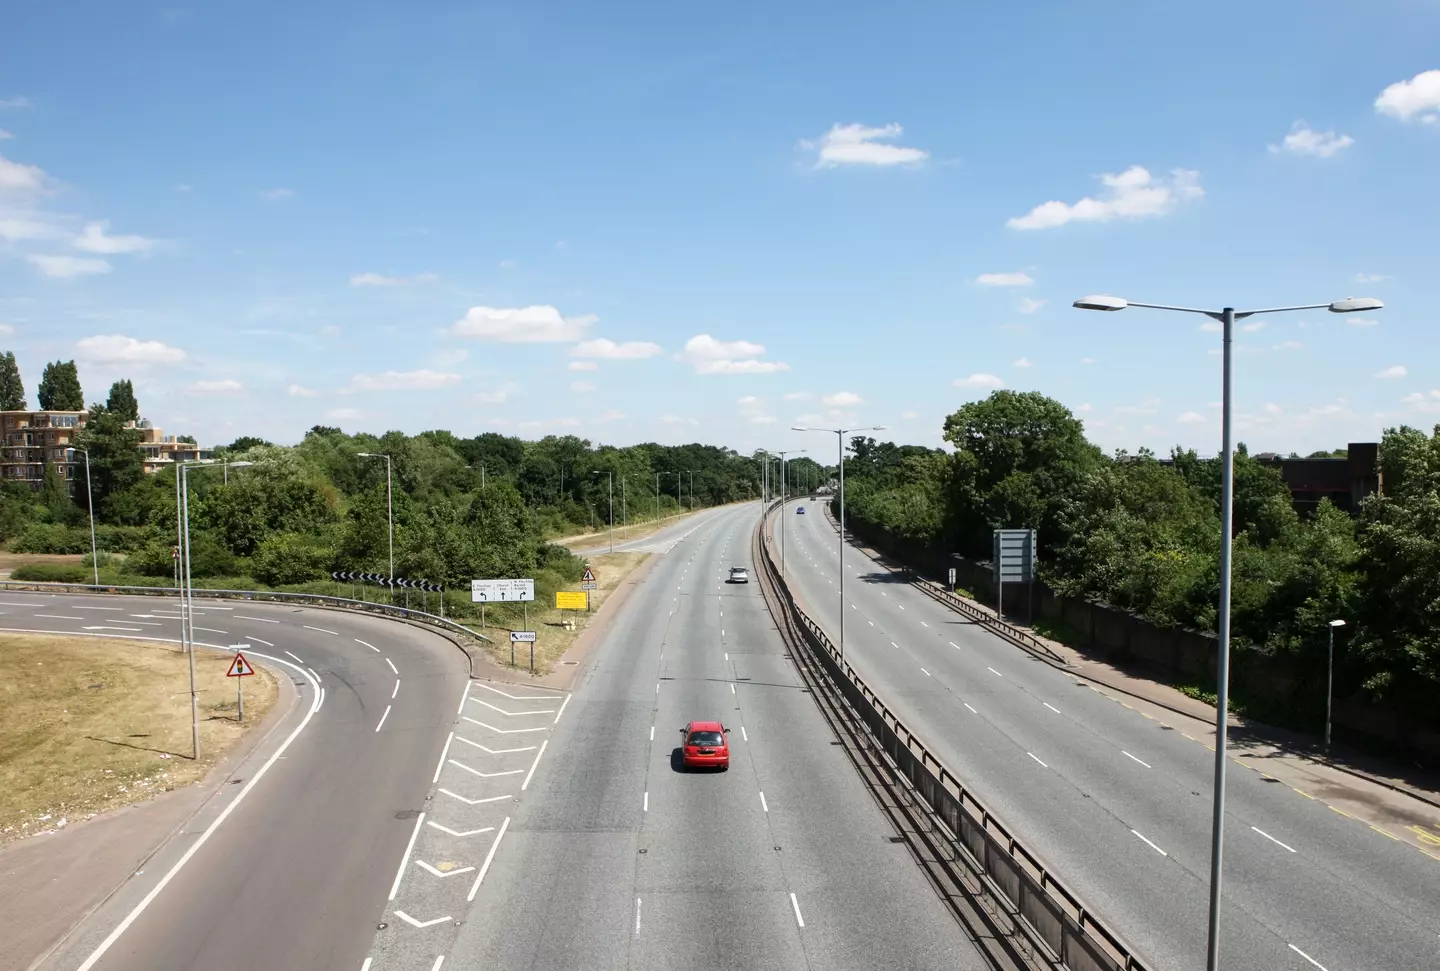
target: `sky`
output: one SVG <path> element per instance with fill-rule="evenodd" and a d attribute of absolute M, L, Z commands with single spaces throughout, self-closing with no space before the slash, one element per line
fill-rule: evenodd
<path fill-rule="evenodd" d="M 1202 8 L 1145 2 L 968 4 L 557 2 L 78 2 L 11 5 L 0 16 L 0 347 L 16 352 L 31 400 L 46 361 L 77 359 L 88 400 L 102 400 L 113 379 L 133 378 L 144 415 L 168 431 L 223 445 L 242 434 L 293 443 L 316 423 L 357 431 L 573 434 L 606 444 L 703 442 L 740 449 L 802 449 L 828 460 L 835 441 L 790 427 L 884 426 L 877 438 L 940 446 L 945 416 L 998 388 L 1043 392 L 1072 408 L 1104 449 L 1219 451 L 1220 336 L 1206 317 L 1133 308 L 1108 315 L 1071 308 L 1087 293 L 1204 309 L 1322 304 L 1351 295 L 1383 298 L 1384 310 L 1352 316 L 1313 311 L 1248 318 L 1235 334 L 1235 432 L 1253 451 L 1306 452 L 1377 439 L 1386 427 L 1440 422 L 1440 276 L 1434 271 L 1440 216 L 1440 1 L 1219 0 Z"/>

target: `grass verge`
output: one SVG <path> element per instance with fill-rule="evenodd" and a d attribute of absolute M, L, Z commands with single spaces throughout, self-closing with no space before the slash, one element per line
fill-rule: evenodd
<path fill-rule="evenodd" d="M 192 761 L 188 660 L 176 646 L 149 642 L 42 635 L 0 635 L 0 795 L 0 843 L 48 831 L 201 780 L 218 759 L 271 709 L 277 696 L 277 683 L 263 668 L 245 682 L 245 724 L 237 723 L 235 680 L 224 677 L 233 655 L 201 649 L 196 655 L 196 680 L 200 701 L 201 761 Z"/>

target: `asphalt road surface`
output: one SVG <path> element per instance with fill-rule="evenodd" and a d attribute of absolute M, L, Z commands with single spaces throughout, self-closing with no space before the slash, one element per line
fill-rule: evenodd
<path fill-rule="evenodd" d="M 237 785 L 225 787 L 141 873 L 133 877 L 41 966 L 58 971 L 213 971 L 269 969 L 358 969 L 368 953 L 417 810 L 423 809 L 434 768 L 467 682 L 464 658 L 449 641 L 406 625 L 338 611 L 196 600 L 196 640 L 216 646 L 247 643 L 294 680 L 302 699 L 280 727 L 240 768 Z M 0 630 L 67 631 L 91 636 L 178 638 L 178 604 L 174 599 L 52 595 L 0 590 Z"/>
<path fill-rule="evenodd" d="M 1037 855 L 1156 968 L 1188 970 L 1204 968 L 1209 877 L 1213 748 L 1179 729 L 1127 708 L 1021 651 L 935 602 L 852 547 L 846 548 L 845 603 L 839 601 L 838 536 L 817 502 L 801 501 L 807 514 L 785 513 L 786 566 L 791 588 L 833 638 L 844 610 L 846 658 L 896 713 Z M 1257 771 L 1235 765 L 1228 774 L 1222 962 L 1235 971 L 1440 968 L 1440 862 Z"/>

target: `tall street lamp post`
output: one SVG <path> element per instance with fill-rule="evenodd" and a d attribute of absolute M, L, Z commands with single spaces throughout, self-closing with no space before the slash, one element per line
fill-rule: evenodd
<path fill-rule="evenodd" d="M 393 588 L 394 570 L 393 519 L 392 484 L 392 457 L 388 454 L 363 452 L 357 453 L 358 457 L 382 458 L 386 461 L 387 489 L 387 518 L 389 554 L 388 558 L 389 568 L 389 577 L 392 582 L 390 590 L 392 605 L 394 598 Z"/>
<path fill-rule="evenodd" d="M 93 504 L 93 492 L 91 483 L 89 450 L 71 446 L 70 451 L 85 454 L 87 501 L 87 508 L 89 512 L 89 521 L 92 550 L 92 561 L 94 584 L 99 587 L 98 572 L 98 557 L 96 539 L 95 520 Z"/>
<path fill-rule="evenodd" d="M 1327 704 L 1324 743 L 1326 755 L 1330 753 L 1333 703 L 1334 640 L 1336 628 L 1346 626 L 1346 621 L 1342 619 L 1335 619 L 1328 622 L 1328 649 Z"/>
<path fill-rule="evenodd" d="M 607 475 L 609 488 L 608 493 L 608 506 L 609 552 L 614 553 L 613 544 L 613 471 L 592 471 L 592 475 L 598 475 L 603 474 Z"/>
<path fill-rule="evenodd" d="M 1137 303 L 1109 295 L 1093 295 L 1074 301 L 1073 306 L 1078 309 L 1114 312 L 1131 307 L 1200 314 L 1222 323 L 1222 465 L 1221 532 L 1218 620 L 1216 729 L 1209 912 L 1206 971 L 1219 971 L 1219 937 L 1228 725 L 1228 688 L 1230 641 L 1233 529 L 1233 498 L 1234 474 L 1231 425 L 1233 328 L 1236 321 L 1259 314 L 1314 310 L 1328 310 L 1335 313 L 1377 310 L 1384 306 L 1380 300 L 1368 298 L 1348 298 L 1330 303 L 1239 311 L 1229 307 L 1217 310 Z"/>
<path fill-rule="evenodd" d="M 840 598 L 839 645 L 840 658 L 843 663 L 844 641 L 844 620 L 845 616 L 844 585 L 845 514 L 844 501 L 844 455 L 845 449 L 844 436 L 857 431 L 882 431 L 886 426 L 870 426 L 859 428 L 842 428 L 834 429 L 814 428 L 807 426 L 793 426 L 791 430 L 828 432 L 837 434 L 839 470 L 839 493 L 840 515 L 839 544 L 839 594 Z"/>
<path fill-rule="evenodd" d="M 785 559 L 786 542 L 785 537 L 786 529 L 785 505 L 787 498 L 786 457 L 791 454 L 798 454 L 807 451 L 807 449 L 792 449 L 775 452 L 780 457 L 781 469 L 780 507 L 781 511 L 781 540 L 780 544 L 782 564 L 782 579 L 786 576 Z"/>

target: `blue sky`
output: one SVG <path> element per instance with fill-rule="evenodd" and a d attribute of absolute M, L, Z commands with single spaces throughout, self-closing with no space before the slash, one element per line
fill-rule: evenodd
<path fill-rule="evenodd" d="M 1098 292 L 1185 306 L 1274 306 L 1369 294 L 1388 306 L 1359 320 L 1319 312 L 1271 317 L 1239 335 L 1236 365 L 1237 430 L 1253 449 L 1309 451 L 1369 439 L 1401 421 L 1429 428 L 1440 414 L 1435 242 L 1440 224 L 1440 5 L 1433 1 L 1214 3 L 1202 10 L 1143 2 L 858 5 L 847 3 L 249 3 L 24 4 L 0 16 L 0 345 L 16 351 L 32 398 L 45 360 L 77 358 L 91 399 L 121 375 L 134 378 L 144 413 L 166 429 L 221 443 L 245 433 L 291 442 L 316 422 L 357 430 L 572 433 L 609 443 L 705 441 L 741 449 L 832 446 L 789 425 L 885 424 L 894 439 L 938 445 L 944 415 L 998 386 L 1046 392 L 1078 410 L 1104 447 L 1218 450 L 1219 340 L 1198 318 L 1138 310 L 1102 315 L 1070 309 L 1073 298 Z"/>

